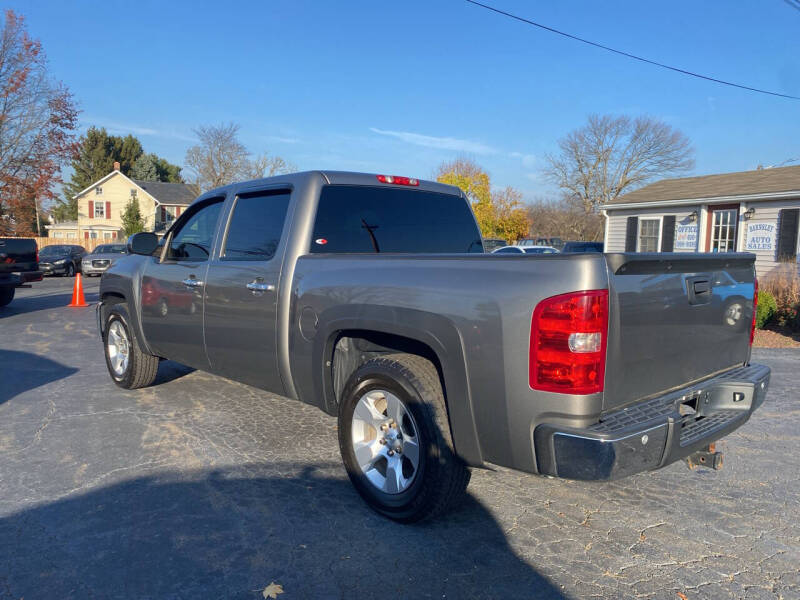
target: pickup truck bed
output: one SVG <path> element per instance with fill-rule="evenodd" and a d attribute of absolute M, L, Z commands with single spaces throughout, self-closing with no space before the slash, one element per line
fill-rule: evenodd
<path fill-rule="evenodd" d="M 308 172 L 237 184 L 204 194 L 173 226 L 160 248 L 151 234 L 139 234 L 130 241 L 131 256 L 120 260 L 103 275 L 98 320 L 112 379 L 120 386 L 137 387 L 151 383 L 161 356 L 312 404 L 339 418 L 340 447 L 351 480 L 368 503 L 382 514 L 404 522 L 441 512 L 466 487 L 469 466 L 497 464 L 533 473 L 580 479 L 611 479 L 663 466 L 681 458 L 718 460 L 708 446 L 746 421 L 764 399 L 770 370 L 749 363 L 755 293 L 754 256 L 747 254 L 598 254 L 494 255 L 482 253 L 481 238 L 465 197 L 458 188 L 406 178 L 335 172 Z"/>

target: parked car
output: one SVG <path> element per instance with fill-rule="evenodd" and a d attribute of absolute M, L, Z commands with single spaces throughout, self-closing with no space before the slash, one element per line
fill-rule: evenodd
<path fill-rule="evenodd" d="M 520 241 L 517 245 L 524 246 L 550 246 L 560 250 L 564 244 L 561 238 L 557 237 L 538 237 L 534 238 L 527 238 Z"/>
<path fill-rule="evenodd" d="M 604 246 L 603 242 L 568 241 L 564 243 L 563 247 L 561 249 L 561 253 L 602 253 L 604 250 Z"/>
<path fill-rule="evenodd" d="M 491 253 L 498 254 L 551 254 L 558 253 L 558 249 L 548 246 L 523 246 L 513 245 L 496 249 Z"/>
<path fill-rule="evenodd" d="M 14 299 L 16 287 L 26 286 L 30 282 L 42 280 L 42 273 L 38 265 L 38 253 L 36 241 L 32 239 L 18 238 L 0 238 L 0 307 L 6 306 Z"/>
<path fill-rule="evenodd" d="M 103 244 L 97 246 L 92 252 L 84 256 L 81 262 L 81 272 L 87 276 L 102 275 L 113 263 L 113 262 L 128 253 L 126 244 Z"/>
<path fill-rule="evenodd" d="M 493 238 L 491 239 L 483 239 L 483 244 L 485 252 L 491 252 L 496 249 L 507 245 L 508 243 L 506 240 Z"/>
<path fill-rule="evenodd" d="M 410 522 L 445 511 L 466 490 L 471 468 L 495 464 L 532 473 L 581 480 L 606 480 L 657 469 L 681 459 L 710 466 L 722 466 L 710 444 L 744 424 L 764 401 L 771 370 L 750 362 L 756 296 L 753 254 L 683 254 L 654 260 L 650 254 L 544 254 L 537 258 L 485 255 L 468 198 L 456 187 L 404 177 L 326 171 L 299 173 L 226 186 L 203 194 L 172 224 L 160 253 L 154 233 L 137 233 L 127 242 L 135 255 L 112 265 L 102 277 L 97 317 L 110 379 L 127 389 L 153 384 L 162 357 L 311 404 L 338 418 L 339 445 L 345 468 L 355 488 L 374 510 L 397 521 Z M 728 273 L 747 299 L 741 310 L 745 328 L 729 326 L 710 275 L 701 281 L 698 273 Z M 168 290 L 187 310 L 146 311 L 142 299 L 147 285 Z M 647 283 L 662 274 L 669 274 L 654 290 Z"/>
<path fill-rule="evenodd" d="M 86 250 L 82 246 L 76 245 L 50 245 L 43 247 L 39 254 L 39 265 L 44 275 L 51 275 L 60 274 L 71 278 L 75 273 L 80 272 L 82 260 L 86 254 Z"/>

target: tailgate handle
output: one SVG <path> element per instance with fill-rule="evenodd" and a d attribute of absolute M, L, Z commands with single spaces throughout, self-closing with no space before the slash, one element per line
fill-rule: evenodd
<path fill-rule="evenodd" d="M 712 296 L 712 287 L 710 278 L 707 276 L 700 276 L 698 277 L 692 277 L 687 279 L 687 294 L 690 304 L 694 305 L 710 303 Z"/>

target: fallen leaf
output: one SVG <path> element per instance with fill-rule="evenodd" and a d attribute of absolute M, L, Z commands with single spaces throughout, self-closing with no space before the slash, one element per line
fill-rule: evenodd
<path fill-rule="evenodd" d="M 681 592 L 677 592 L 677 596 L 683 600 L 688 600 L 688 598 L 685 594 Z"/>
<path fill-rule="evenodd" d="M 279 594 L 283 594 L 284 591 L 281 585 L 274 582 L 272 582 L 266 587 L 265 587 L 262 593 L 264 599 L 276 599 Z"/>

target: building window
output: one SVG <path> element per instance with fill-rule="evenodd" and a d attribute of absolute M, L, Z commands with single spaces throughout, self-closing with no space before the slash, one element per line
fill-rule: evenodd
<path fill-rule="evenodd" d="M 105 218 L 105 202 L 94 202 L 94 218 Z"/>
<path fill-rule="evenodd" d="M 99 196 L 103 195 L 103 188 L 99 186 L 95 188 L 95 192 L 96 196 Z"/>
<path fill-rule="evenodd" d="M 130 188 L 130 198 L 132 199 L 136 199 L 137 197 L 137 190 L 132 188 L 131 190 Z"/>
<path fill-rule="evenodd" d="M 103 237 L 105 240 L 109 240 L 113 239 L 112 232 L 104 232 Z"/>
<path fill-rule="evenodd" d="M 713 214 L 710 249 L 711 252 L 733 252 L 736 248 L 736 232 L 738 216 L 738 209 L 726 209 L 722 210 L 714 210 Z"/>
<path fill-rule="evenodd" d="M 638 252 L 658 252 L 660 247 L 661 219 L 645 219 L 639 218 Z"/>

